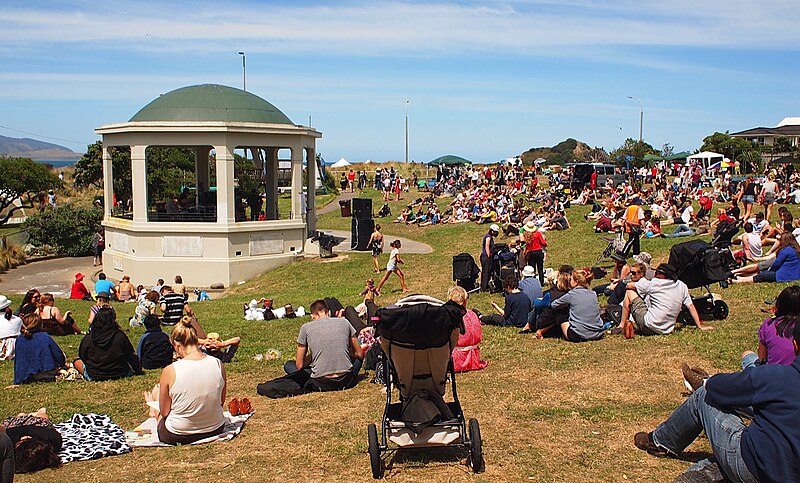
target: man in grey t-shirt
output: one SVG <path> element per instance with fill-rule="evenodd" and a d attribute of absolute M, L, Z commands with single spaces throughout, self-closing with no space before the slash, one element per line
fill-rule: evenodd
<path fill-rule="evenodd" d="M 621 331 L 628 338 L 632 337 L 634 332 L 644 335 L 656 335 L 669 334 L 674 330 L 678 317 L 683 306 L 687 307 L 697 327 L 702 330 L 713 329 L 709 326 L 703 326 L 696 309 L 689 294 L 686 284 L 676 278 L 674 267 L 667 264 L 662 264 L 656 269 L 655 276 L 651 281 L 641 277 L 638 281 L 628 284 L 624 301 L 620 327 Z"/>
<path fill-rule="evenodd" d="M 310 375 L 304 386 L 307 391 L 328 391 L 345 389 L 355 386 L 356 376 L 360 370 L 363 357 L 363 352 L 357 339 L 355 331 L 347 319 L 331 316 L 325 300 L 317 300 L 311 304 L 310 309 L 312 320 L 301 327 L 298 337 L 296 359 L 285 363 L 284 368 L 287 374 L 294 374 L 301 370 Z"/>

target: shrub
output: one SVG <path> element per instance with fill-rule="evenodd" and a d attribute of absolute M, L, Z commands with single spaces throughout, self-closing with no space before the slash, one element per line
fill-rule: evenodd
<path fill-rule="evenodd" d="M 49 209 L 28 218 L 22 226 L 28 230 L 29 242 L 36 246 L 50 245 L 59 253 L 75 257 L 93 254 L 92 238 L 103 217 L 102 211 L 95 208 L 88 208 L 80 207 L 70 204 L 65 204 L 53 209 Z"/>

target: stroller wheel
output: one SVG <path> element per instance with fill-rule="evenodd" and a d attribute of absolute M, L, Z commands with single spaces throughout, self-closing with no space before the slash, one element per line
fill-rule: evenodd
<path fill-rule="evenodd" d="M 474 472 L 477 473 L 484 469 L 484 463 L 482 451 L 482 442 L 479 425 L 478 421 L 474 418 L 469 420 L 468 427 L 470 442 L 471 443 L 470 450 L 470 464 Z"/>
<path fill-rule="evenodd" d="M 373 479 L 381 479 L 383 476 L 383 463 L 380 456 L 380 451 L 376 427 L 374 423 L 368 426 L 368 431 L 369 453 Z"/>
<path fill-rule="evenodd" d="M 723 320 L 727 318 L 729 314 L 729 308 L 726 302 L 722 300 L 715 300 L 713 309 L 714 313 L 714 318 L 717 320 Z"/>

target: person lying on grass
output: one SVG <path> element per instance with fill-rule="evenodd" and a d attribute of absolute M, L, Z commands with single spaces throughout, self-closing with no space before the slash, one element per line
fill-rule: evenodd
<path fill-rule="evenodd" d="M 62 448 L 62 437 L 50 420 L 46 408 L 40 408 L 36 413 L 21 413 L 16 416 L 6 418 L 0 425 L 0 479 L 3 483 L 12 482 L 14 473 L 32 473 L 47 468 L 58 468 L 61 464 L 59 453 Z"/>
<path fill-rule="evenodd" d="M 158 438 L 163 443 L 172 445 L 179 444 L 190 444 L 196 441 L 220 434 L 224 430 L 225 421 L 223 410 L 227 386 L 225 368 L 220 360 L 204 353 L 199 346 L 199 340 L 190 317 L 182 317 L 172 330 L 170 339 L 179 358 L 163 370 L 158 384 L 150 392 L 144 391 L 145 399 L 151 407 L 150 416 L 158 419 Z"/>
<path fill-rule="evenodd" d="M 634 435 L 634 446 L 651 454 L 662 456 L 678 456 L 704 431 L 714 457 L 702 460 L 691 466 L 682 476 L 681 481 L 718 481 L 749 482 L 779 482 L 800 481 L 800 465 L 797 460 L 800 449 L 800 425 L 797 421 L 800 407 L 800 324 L 796 324 L 793 331 L 793 347 L 795 358 L 791 365 L 769 364 L 748 368 L 739 373 L 718 374 L 709 378 L 701 385 L 662 423 L 650 432 L 639 432 Z M 751 423 L 747 425 L 741 417 L 742 413 L 750 414 Z"/>

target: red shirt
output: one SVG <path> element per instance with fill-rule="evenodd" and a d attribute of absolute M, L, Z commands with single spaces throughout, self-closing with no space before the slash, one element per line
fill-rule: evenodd
<path fill-rule="evenodd" d="M 75 299 L 82 300 L 86 298 L 91 298 L 91 294 L 81 280 L 81 282 L 76 281 L 72 284 L 71 291 L 70 299 Z"/>
<path fill-rule="evenodd" d="M 526 243 L 526 251 L 541 251 L 547 244 L 541 232 L 537 230 L 531 234 L 532 233 L 527 233 L 525 237 Z"/>

